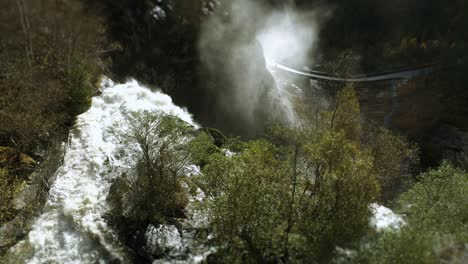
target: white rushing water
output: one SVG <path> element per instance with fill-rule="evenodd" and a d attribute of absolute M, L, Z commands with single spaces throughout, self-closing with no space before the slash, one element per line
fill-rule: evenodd
<path fill-rule="evenodd" d="M 160 92 L 154 92 L 133 80 L 123 84 L 115 85 L 107 78 L 103 83 L 103 95 L 93 98 L 91 107 L 88 111 L 77 118 L 76 124 L 71 132 L 63 164 L 57 173 L 57 177 L 51 188 L 48 200 L 43 213 L 36 221 L 28 236 L 22 244 L 27 244 L 32 252 L 32 257 L 27 262 L 32 264 L 47 263 L 106 263 L 114 261 L 123 262 L 128 262 L 128 257 L 104 219 L 104 214 L 107 209 L 105 200 L 113 178 L 118 173 L 113 173 L 114 168 L 124 165 L 114 154 L 119 145 L 117 138 L 110 131 L 111 126 L 117 121 L 123 119 L 126 112 L 149 110 L 157 110 L 172 114 L 193 125 L 192 116 L 185 110 L 174 105 L 170 97 Z"/>
<path fill-rule="evenodd" d="M 394 230 L 398 230 L 405 223 L 402 217 L 394 212 L 390 209 L 384 206 L 377 204 L 371 204 L 371 208 L 373 212 L 373 215 L 370 221 L 371 226 L 372 226 L 378 231 L 384 231 L 393 229 Z"/>

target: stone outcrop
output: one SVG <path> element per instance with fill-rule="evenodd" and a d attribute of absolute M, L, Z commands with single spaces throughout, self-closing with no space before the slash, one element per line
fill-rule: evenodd
<path fill-rule="evenodd" d="M 19 182 L 21 187 L 13 198 L 11 204 L 14 214 L 8 221 L 0 225 L 0 262 L 2 262 L 1 255 L 25 236 L 26 236 L 31 228 L 35 216 L 39 215 L 46 201 L 49 188 L 53 181 L 55 173 L 62 163 L 64 153 L 64 149 L 62 145 L 56 145 L 48 149 L 45 153 L 42 163 L 37 163 L 27 155 L 19 153 L 19 151 L 10 148 L 0 147 L 0 170 L 5 172 L 7 170 L 11 172 L 7 174 L 11 177 L 20 177 Z"/>

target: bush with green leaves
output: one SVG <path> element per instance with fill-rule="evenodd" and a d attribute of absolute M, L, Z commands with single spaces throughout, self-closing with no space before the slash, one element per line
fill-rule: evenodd
<path fill-rule="evenodd" d="M 200 131 L 198 135 L 188 144 L 189 150 L 190 148 L 191 159 L 193 163 L 200 166 L 204 166 L 208 162 L 207 160 L 211 154 L 219 152 L 219 148 L 213 143 L 213 139 L 208 133 L 204 131 Z"/>
<path fill-rule="evenodd" d="M 358 263 L 445 263 L 466 263 L 468 251 L 468 174 L 445 162 L 441 167 L 423 174 L 420 181 L 400 197 L 398 211 L 406 216 L 406 224 L 398 230 L 388 231 L 363 247 L 354 261 Z"/>

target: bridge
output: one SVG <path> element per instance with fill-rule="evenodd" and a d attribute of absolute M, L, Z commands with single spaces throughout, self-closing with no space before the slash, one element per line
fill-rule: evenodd
<path fill-rule="evenodd" d="M 419 76 L 426 75 L 434 71 L 434 65 L 430 65 L 409 69 L 399 70 L 375 74 L 346 77 L 333 76 L 324 72 L 305 70 L 301 70 L 295 69 L 279 63 L 273 63 L 269 66 L 281 71 L 302 76 L 305 77 L 316 80 L 321 80 L 339 82 L 347 82 L 360 83 L 381 81 L 396 80 L 408 80 Z"/>

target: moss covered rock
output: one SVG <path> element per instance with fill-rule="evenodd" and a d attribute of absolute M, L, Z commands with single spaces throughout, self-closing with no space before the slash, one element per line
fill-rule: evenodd
<path fill-rule="evenodd" d="M 36 164 L 35 160 L 29 156 L 20 152 L 19 150 L 8 147 L 4 147 L 0 146 L 0 169 L 8 170 L 9 174 L 13 176 L 21 177 L 25 177 L 33 171 Z"/>

